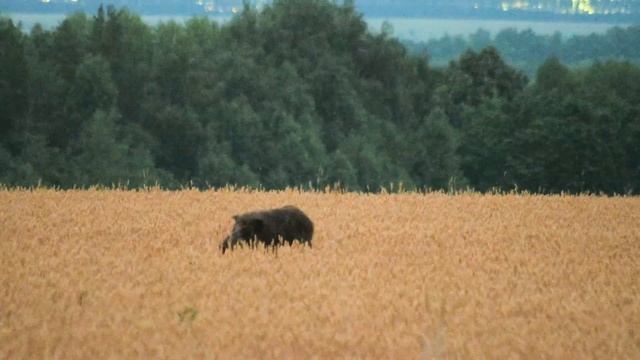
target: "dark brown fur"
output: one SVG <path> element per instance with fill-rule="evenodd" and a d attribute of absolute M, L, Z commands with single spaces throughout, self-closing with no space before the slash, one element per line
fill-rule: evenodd
<path fill-rule="evenodd" d="M 231 234 L 224 239 L 220 246 L 222 253 L 229 249 L 233 249 L 236 245 L 244 243 L 252 247 L 261 243 L 266 247 L 270 247 L 274 248 L 285 243 L 291 245 L 295 239 L 312 247 L 311 242 L 314 230 L 312 221 L 299 209 L 293 206 L 286 206 L 281 208 L 263 211 L 251 212 L 234 216 L 235 223 L 233 228 Z"/>

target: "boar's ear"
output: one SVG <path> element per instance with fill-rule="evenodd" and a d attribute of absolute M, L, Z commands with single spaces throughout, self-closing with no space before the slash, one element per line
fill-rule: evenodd
<path fill-rule="evenodd" d="M 237 222 L 239 218 L 239 215 L 233 215 L 232 217 L 235 222 Z"/>

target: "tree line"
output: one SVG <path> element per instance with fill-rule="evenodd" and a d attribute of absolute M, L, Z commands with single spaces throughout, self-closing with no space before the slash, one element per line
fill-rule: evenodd
<path fill-rule="evenodd" d="M 467 37 L 446 35 L 440 38 L 422 42 L 405 41 L 405 45 L 414 53 L 428 53 L 433 64 L 446 65 L 449 61 L 457 58 L 468 49 L 478 51 L 488 46 L 492 46 L 496 48 L 508 63 L 530 75 L 534 75 L 539 66 L 551 57 L 556 57 L 564 63 L 573 67 L 589 65 L 594 61 L 619 60 L 627 60 L 637 64 L 640 63 L 640 25 L 624 27 L 614 27 L 601 34 L 575 35 L 565 39 L 559 32 L 549 35 L 538 35 L 530 29 L 520 30 L 509 28 L 499 31 L 494 37 L 488 30 L 480 29 Z"/>
<path fill-rule="evenodd" d="M 69 16 L 51 32 L 36 26 L 27 35 L 7 18 L 0 22 L 0 183 L 23 186 L 40 184 L 65 188 L 98 184 L 134 187 L 157 184 L 171 189 L 187 184 L 203 187 L 231 184 L 275 189 L 296 186 L 319 188 L 336 185 L 349 190 L 376 191 L 381 188 L 430 189 L 472 188 L 483 191 L 497 188 L 549 192 L 637 193 L 640 186 L 640 68 L 625 62 L 599 62 L 580 70 L 572 70 L 551 57 L 540 68 L 531 82 L 524 73 L 507 65 L 494 46 L 467 51 L 445 68 L 431 67 L 426 56 L 415 55 L 386 33 L 372 34 L 351 4 L 338 5 L 326 0 L 279 0 L 259 11 L 247 7 L 224 26 L 205 18 L 192 18 L 184 24 L 169 22 L 150 27 L 126 9 L 100 8 L 93 17 L 80 13 Z"/>

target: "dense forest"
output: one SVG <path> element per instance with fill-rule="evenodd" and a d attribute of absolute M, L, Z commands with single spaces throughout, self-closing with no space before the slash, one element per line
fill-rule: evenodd
<path fill-rule="evenodd" d="M 494 46 L 468 50 L 444 68 L 433 68 L 425 56 L 416 55 L 387 33 L 372 34 L 352 5 L 337 5 L 327 0 L 279 0 L 259 11 L 247 7 L 224 26 L 205 18 L 193 18 L 184 25 L 170 22 L 151 27 L 126 9 L 102 8 L 93 16 L 72 14 L 51 32 L 36 26 L 27 35 L 9 19 L 0 19 L 0 183 L 25 186 L 40 184 L 66 188 L 96 184 L 136 187 L 157 184 L 170 188 L 190 184 L 201 187 L 235 184 L 268 188 L 340 186 L 350 190 L 375 191 L 384 188 L 452 189 L 468 187 L 483 191 L 499 188 L 549 192 L 639 193 L 640 185 L 640 68 L 628 62 L 598 62 L 577 71 L 570 68 L 554 57 L 545 60 L 531 80 L 522 72 L 507 65 Z"/>
<path fill-rule="evenodd" d="M 457 58 L 467 50 L 471 49 L 478 51 L 489 46 L 495 47 L 507 63 L 523 71 L 529 75 L 534 76 L 539 66 L 551 57 L 556 57 L 565 64 L 571 67 L 578 67 L 592 64 L 594 61 L 621 60 L 629 61 L 635 64 L 640 64 L 640 25 L 625 27 L 613 27 L 603 34 L 577 35 L 566 38 L 557 32 L 552 35 L 541 35 L 534 33 L 531 29 L 521 30 L 510 28 L 503 29 L 494 36 L 488 30 L 480 29 L 467 37 L 446 35 L 442 37 L 424 42 L 405 41 L 404 43 L 411 52 L 418 54 L 428 54 L 431 65 L 446 65 L 449 61 Z"/>

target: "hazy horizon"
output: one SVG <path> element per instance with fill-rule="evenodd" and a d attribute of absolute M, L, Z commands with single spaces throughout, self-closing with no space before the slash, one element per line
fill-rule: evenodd
<path fill-rule="evenodd" d="M 402 40 L 423 41 L 440 38 L 447 35 L 452 36 L 467 36 L 481 29 L 487 30 L 493 35 L 504 29 L 513 28 L 520 30 L 530 29 L 540 35 L 550 35 L 556 32 L 561 33 L 563 37 L 569 37 L 575 35 L 587 35 L 593 33 L 603 33 L 614 26 L 627 26 L 633 24 L 607 23 L 597 23 L 562 21 L 503 20 L 463 19 L 429 18 L 376 17 L 364 17 L 371 32 L 379 32 L 384 22 L 391 24 L 393 29 L 392 35 Z M 3 14 L 22 26 L 23 31 L 29 31 L 37 22 L 46 29 L 50 30 L 56 27 L 68 14 L 48 14 L 8 12 Z M 140 15 L 141 19 L 146 23 L 153 26 L 163 22 L 176 21 L 180 24 L 197 15 Z M 233 17 L 229 15 L 208 15 L 209 18 L 223 24 Z M 84 12 L 91 17 L 92 13 Z"/>

